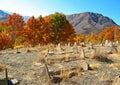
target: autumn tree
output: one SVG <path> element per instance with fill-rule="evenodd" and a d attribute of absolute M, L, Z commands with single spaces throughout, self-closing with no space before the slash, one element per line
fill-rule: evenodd
<path fill-rule="evenodd" d="M 21 34 L 24 24 L 26 23 L 24 23 L 24 19 L 23 16 L 22 16 L 18 14 L 14 13 L 8 16 L 8 22 L 7 20 L 9 26 L 10 24 L 11 28 L 11 29 L 8 30 L 10 35 L 11 35 L 12 39 L 12 43 L 13 45 L 18 43 L 17 39 L 21 36 L 22 32 Z"/>
<path fill-rule="evenodd" d="M 40 44 L 47 44 L 52 42 L 51 39 L 51 37 L 53 34 L 50 23 L 50 17 L 49 16 L 45 16 L 43 19 L 42 16 L 39 16 L 37 19 L 39 23 L 39 27 L 37 32 L 40 40 Z"/>
<path fill-rule="evenodd" d="M 91 32 L 88 37 L 88 42 L 90 42 L 94 44 L 97 43 L 96 34 L 93 32 Z"/>
<path fill-rule="evenodd" d="M 47 16 L 43 18 L 44 17 L 40 16 L 37 18 L 36 19 L 33 15 L 32 17 L 30 17 L 25 26 L 23 30 L 23 34 L 25 39 L 25 43 L 33 45 L 33 46 L 39 44 L 47 44 L 51 42 L 51 36 L 53 33 L 51 29 L 50 22 L 49 24 L 50 18 Z"/>
<path fill-rule="evenodd" d="M 0 22 L 0 33 L 4 32 L 8 33 L 8 30 L 12 28 L 11 27 L 10 24 L 9 26 L 7 22 Z"/>
<path fill-rule="evenodd" d="M 1 33 L 0 34 L 0 50 L 1 50 L 11 47 L 11 43 L 10 45 L 12 39 L 11 36 L 10 36 L 7 34 L 3 32 Z"/>
<path fill-rule="evenodd" d="M 76 34 L 75 39 L 75 41 L 78 45 L 80 42 L 84 42 L 85 38 L 85 35 L 83 34 Z"/>
<path fill-rule="evenodd" d="M 102 42 L 104 42 L 105 40 L 116 41 L 114 40 L 119 40 L 120 36 L 119 33 L 120 35 L 120 29 L 117 28 L 119 27 L 113 26 L 109 27 L 107 27 L 97 35 L 97 39 L 101 41 Z"/>
<path fill-rule="evenodd" d="M 62 42 L 60 43 L 70 42 L 68 41 L 73 41 L 73 37 L 75 36 L 75 32 L 73 27 L 68 21 L 66 18 L 66 16 L 64 14 L 60 13 L 57 12 L 57 13 L 51 15 L 50 18 L 50 22 L 52 26 L 52 30 L 54 34 L 53 33 L 52 39 L 53 43 L 55 43 L 56 44 Z"/>
<path fill-rule="evenodd" d="M 22 29 L 23 35 L 24 39 L 25 37 L 25 42 L 23 43 L 30 44 L 34 45 L 36 41 L 37 42 L 40 40 L 37 40 L 37 36 L 36 31 L 37 33 L 37 28 L 39 27 L 38 23 L 34 16 L 33 16 L 29 18 L 23 30 Z"/>

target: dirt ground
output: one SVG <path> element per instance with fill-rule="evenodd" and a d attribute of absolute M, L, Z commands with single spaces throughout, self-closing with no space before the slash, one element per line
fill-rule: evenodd
<path fill-rule="evenodd" d="M 26 49 L 27 48 L 22 48 L 18 50 L 21 53 L 16 53 L 16 50 L 6 50 L 0 51 L 0 63 L 5 64 L 7 65 L 8 71 L 8 76 L 10 79 L 14 78 L 18 80 L 19 81 L 19 85 L 54 85 L 54 84 L 53 83 L 49 83 L 49 80 L 48 82 L 44 82 L 42 77 L 41 76 L 43 69 L 44 65 L 41 63 L 36 63 L 37 60 L 38 62 L 39 57 L 44 56 L 39 53 L 43 50 L 41 49 L 31 49 L 28 53 Z M 97 69 L 84 71 L 80 72 L 80 74 L 76 76 L 74 76 L 70 78 L 60 82 L 59 84 L 58 83 L 56 84 L 55 85 L 112 85 L 112 82 L 114 78 L 118 75 L 120 75 L 120 68 L 115 68 L 113 65 L 113 63 L 110 63 L 97 61 L 93 59 L 84 59 L 89 63 L 93 64 L 97 64 L 99 65 Z M 120 60 L 118 58 L 114 58 L 112 57 L 116 55 L 111 55 L 110 59 L 114 60 L 112 61 L 118 63 L 120 62 Z M 0 79 L 4 79 L 5 78 L 5 74 L 3 70 L 1 73 L 0 71 Z M 35 65 L 38 64 L 40 65 Z"/>

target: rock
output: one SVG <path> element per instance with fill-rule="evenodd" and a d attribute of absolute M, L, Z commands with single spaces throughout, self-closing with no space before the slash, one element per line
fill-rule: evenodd
<path fill-rule="evenodd" d="M 114 80 L 113 81 L 112 85 L 120 85 L 120 76 L 116 76 Z"/>
<path fill-rule="evenodd" d="M 93 49 L 90 53 L 89 58 L 93 59 L 95 57 L 96 53 L 97 52 Z"/>
<path fill-rule="evenodd" d="M 56 48 L 57 51 L 62 51 L 60 43 L 59 43 Z"/>
<path fill-rule="evenodd" d="M 89 69 L 92 70 L 98 69 L 101 65 L 98 63 L 91 63 L 93 64 L 89 64 Z"/>
<path fill-rule="evenodd" d="M 120 45 L 118 46 L 117 47 L 117 52 L 120 53 Z"/>
<path fill-rule="evenodd" d="M 84 59 L 85 57 L 85 53 L 83 48 L 80 53 L 80 59 Z"/>
<path fill-rule="evenodd" d="M 17 79 L 13 79 L 9 81 L 13 82 L 11 83 L 14 85 L 18 84 L 19 82 Z"/>
<path fill-rule="evenodd" d="M 81 60 L 83 61 L 80 61 L 80 65 L 83 69 L 84 71 L 88 70 L 88 68 L 89 64 L 85 61 Z"/>
<path fill-rule="evenodd" d="M 96 53 L 96 50 L 94 49 L 86 49 L 85 52 L 85 57 L 87 58 L 91 58 L 91 59 L 95 57 Z"/>
<path fill-rule="evenodd" d="M 75 47 L 77 47 L 77 43 L 75 41 L 74 46 Z"/>
<path fill-rule="evenodd" d="M 109 42 L 107 41 L 109 40 L 105 40 L 105 46 L 107 46 Z"/>
<path fill-rule="evenodd" d="M 99 46 L 103 46 L 102 42 Z"/>
<path fill-rule="evenodd" d="M 41 76 L 44 77 L 45 77 L 46 80 L 50 80 L 51 78 L 49 71 L 49 70 L 46 64 L 45 64 L 43 68 L 43 71 Z"/>

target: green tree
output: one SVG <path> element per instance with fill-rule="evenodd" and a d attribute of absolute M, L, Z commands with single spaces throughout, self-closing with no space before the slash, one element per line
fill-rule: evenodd
<path fill-rule="evenodd" d="M 56 13 L 51 15 L 50 18 L 50 22 L 52 26 L 52 28 L 54 35 L 52 37 L 53 43 L 58 44 L 56 43 L 71 41 L 73 39 L 75 32 L 73 27 L 68 21 L 66 18 L 66 16 L 64 14 L 56 12 Z M 70 37 L 68 36 L 71 36 L 71 40 L 69 39 Z"/>

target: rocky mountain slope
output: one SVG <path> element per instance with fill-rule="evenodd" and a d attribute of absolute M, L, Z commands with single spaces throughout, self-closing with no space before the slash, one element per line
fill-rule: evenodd
<path fill-rule="evenodd" d="M 113 20 L 107 17 L 102 15 L 103 14 L 99 14 L 90 12 L 86 12 L 78 14 L 66 15 L 66 16 L 70 23 L 74 26 L 76 33 L 79 33 L 77 34 L 81 33 L 88 34 L 92 32 L 97 33 L 101 32 L 105 27 L 114 25 L 117 26 L 118 26 Z M 6 21 L 9 14 L 9 13 L 2 10 L 0 10 L 0 22 L 5 21 Z M 30 16 L 24 16 L 24 20 L 27 21 L 29 17 Z"/>
<path fill-rule="evenodd" d="M 74 27 L 76 32 L 78 33 L 82 33 L 87 34 L 92 32 L 93 30 L 94 33 L 98 33 L 104 29 L 105 27 L 114 25 L 117 26 L 117 24 L 111 19 L 107 17 L 102 15 L 103 14 L 99 14 L 91 12 L 83 12 L 85 13 L 76 14 L 68 15 L 66 16 L 69 21 Z"/>

